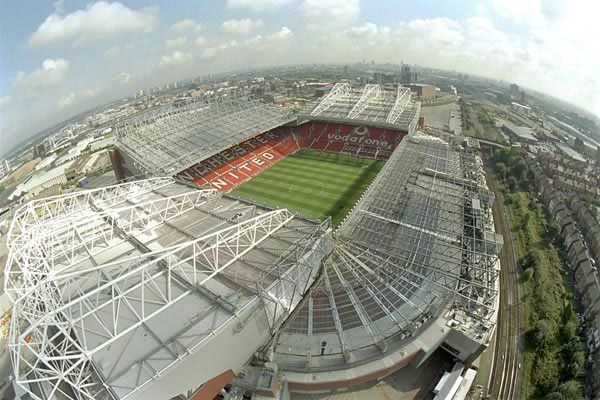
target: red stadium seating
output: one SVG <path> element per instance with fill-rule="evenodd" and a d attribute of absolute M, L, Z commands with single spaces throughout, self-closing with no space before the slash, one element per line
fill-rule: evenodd
<path fill-rule="evenodd" d="M 288 128 L 281 128 L 268 132 L 247 141 L 243 142 L 209 158 L 178 174 L 179 178 L 204 186 L 215 188 L 222 191 L 227 191 L 256 175 L 277 162 L 284 157 L 294 152 L 300 147 L 296 138 Z"/>
<path fill-rule="evenodd" d="M 322 122 L 309 122 L 301 126 L 302 136 L 301 144 L 305 147 L 317 150 L 346 154 L 350 155 L 370 158 L 387 159 L 400 142 L 404 135 L 404 133 L 398 131 L 379 128 L 355 126 L 346 124 L 341 124 Z"/>
<path fill-rule="evenodd" d="M 404 136 L 404 132 L 379 128 L 357 126 L 346 124 L 319 122 L 309 122 L 297 127 L 280 127 L 238 144 L 209 158 L 178 174 L 179 178 L 207 187 L 212 187 L 222 191 L 230 190 L 273 165 L 283 158 L 301 148 L 310 148 L 316 150 L 384 160 L 390 156 Z"/>

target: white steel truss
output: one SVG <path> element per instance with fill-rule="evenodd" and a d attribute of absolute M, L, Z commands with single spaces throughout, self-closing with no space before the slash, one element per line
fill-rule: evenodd
<path fill-rule="evenodd" d="M 294 120 L 292 114 L 282 107 L 259 100 L 245 97 L 205 100 L 159 114 L 151 113 L 148 117 L 135 118 L 117 129 L 116 145 L 133 160 L 133 164 L 140 172 L 149 176 L 173 175 L 209 157 L 245 140 Z"/>
<path fill-rule="evenodd" d="M 348 114 L 348 118 L 354 119 L 358 117 L 363 110 L 371 103 L 381 98 L 382 92 L 380 85 L 376 84 L 366 84 L 361 95 L 361 96 L 352 109 Z"/>
<path fill-rule="evenodd" d="M 142 232 L 146 229 L 174 218 L 199 205 L 209 197 L 218 194 L 214 189 L 199 190 L 193 189 L 187 192 L 163 198 L 135 203 L 131 199 L 174 182 L 171 178 L 164 179 L 149 179 L 140 185 L 129 183 L 107 188 L 92 190 L 30 203 L 19 210 L 15 215 L 9 239 L 12 261 L 5 275 L 5 291 L 14 299 L 20 297 L 36 282 L 76 264 L 79 249 L 83 247 L 90 256 L 105 249 L 107 245 L 119 232 L 126 235 Z"/>
<path fill-rule="evenodd" d="M 356 204 L 338 230 L 332 252 L 325 258 L 323 272 L 304 300 L 273 340 L 271 349 L 280 368 L 301 373 L 318 372 L 358 365 L 380 358 L 390 348 L 396 348 L 408 343 L 430 319 L 440 317 L 450 309 L 459 312 L 467 318 L 459 330 L 473 340 L 486 344 L 496 319 L 499 274 L 498 253 L 503 240 L 495 234 L 491 209 L 493 194 L 487 189 L 480 157 L 468 151 L 452 146 L 438 138 L 417 133 L 410 139 L 402 141 L 370 187 Z"/>
<path fill-rule="evenodd" d="M 348 83 L 336 83 L 332 89 L 325 98 L 323 98 L 310 114 L 313 116 L 317 116 L 330 107 L 335 103 L 338 98 L 349 95 L 352 90 Z"/>
<path fill-rule="evenodd" d="M 406 106 L 410 102 L 411 98 L 411 92 L 409 88 L 405 88 L 400 85 L 397 90 L 397 95 L 396 100 L 386 119 L 386 122 L 393 123 L 397 120 L 404 110 Z"/>
<path fill-rule="evenodd" d="M 150 247 L 139 240 L 159 225 L 169 226 L 183 214 L 201 209 L 207 201 L 219 197 L 214 190 L 191 190 L 168 179 L 155 179 L 145 182 L 124 184 L 112 188 L 83 192 L 31 203 L 18 211 L 11 229 L 10 242 L 11 256 L 6 268 L 6 290 L 15 299 L 9 335 L 9 346 L 16 381 L 36 399 L 108 399 L 127 398 L 158 377 L 178 362 L 194 353 L 222 325 L 229 322 L 240 308 L 262 301 L 273 331 L 296 306 L 316 274 L 315 266 L 305 258 L 304 252 L 314 247 L 329 223 L 318 225 L 316 230 L 276 265 L 263 267 L 268 279 L 259 278 L 251 289 L 254 294 L 241 303 L 214 292 L 223 282 L 235 278 L 228 270 L 235 264 L 244 263 L 248 253 L 274 240 L 274 236 L 296 217 L 285 209 L 261 212 L 236 224 L 235 219 L 228 221 L 229 226 L 168 247 Z M 156 333 L 157 321 L 167 321 L 166 314 L 186 305 L 197 309 L 191 319 L 166 338 Z M 136 336 L 151 336 L 154 347 L 140 350 L 126 364 L 120 355 Z M 106 258 L 114 246 L 125 247 L 132 249 L 117 259 Z M 109 366 L 100 360 L 113 353 Z"/>
<path fill-rule="evenodd" d="M 312 120 L 341 123 L 371 125 L 393 129 L 406 130 L 410 135 L 414 132 L 419 117 L 420 103 L 412 100 L 411 93 L 408 88 L 400 87 L 394 91 L 384 89 L 381 85 L 373 84 L 367 84 L 362 89 L 350 87 L 349 83 L 337 83 L 328 95 L 309 104 L 298 114 L 299 120 Z"/>

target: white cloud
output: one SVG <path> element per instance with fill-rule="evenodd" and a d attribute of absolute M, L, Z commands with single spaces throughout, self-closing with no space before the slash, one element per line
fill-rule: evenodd
<path fill-rule="evenodd" d="M 104 54 L 104 58 L 107 59 L 111 59 L 117 57 L 120 53 L 120 47 L 115 45 L 106 50 Z"/>
<path fill-rule="evenodd" d="M 81 91 L 78 97 L 89 100 L 106 94 L 117 87 L 131 83 L 131 75 L 125 72 L 121 72 L 116 75 L 100 84 L 93 86 Z"/>
<path fill-rule="evenodd" d="M 12 103 L 12 97 L 7 95 L 8 96 L 4 96 L 0 97 L 0 109 L 3 109 L 9 107 Z"/>
<path fill-rule="evenodd" d="M 299 7 L 304 17 L 306 26 L 309 30 L 322 30 L 333 29 L 346 26 L 358 18 L 360 9 L 358 0 L 305 0 Z"/>
<path fill-rule="evenodd" d="M 597 38 L 600 34 L 581 35 L 575 26 L 596 26 L 593 12 L 587 16 L 579 15 L 564 21 L 554 21 L 543 29 L 531 27 L 529 35 L 510 34 L 500 29 L 488 18 L 479 16 L 460 21 L 447 18 L 417 19 L 386 27 L 370 23 L 345 29 L 328 35 L 321 35 L 312 48 L 302 51 L 305 58 L 314 59 L 322 55 L 322 61 L 352 60 L 360 57 L 385 62 L 397 62 L 404 61 L 438 68 L 455 70 L 510 81 L 584 106 L 600 115 L 600 78 L 597 73 L 600 69 L 600 54 L 595 50 Z"/>
<path fill-rule="evenodd" d="M 121 72 L 113 77 L 111 80 L 113 83 L 118 84 L 125 84 L 129 83 L 131 79 L 131 75 L 127 73 L 123 72 Z"/>
<path fill-rule="evenodd" d="M 54 42 L 74 41 L 77 43 L 108 38 L 131 32 L 149 32 L 156 26 L 158 9 L 155 7 L 132 10 L 118 2 L 111 3 L 104 1 L 98 1 L 87 6 L 85 10 L 78 10 L 62 17 L 60 7 L 44 21 L 30 37 L 29 42 L 30 46 L 40 46 Z"/>
<path fill-rule="evenodd" d="M 251 11 L 258 12 L 272 11 L 285 5 L 290 3 L 292 0 L 227 0 L 227 8 L 234 9 L 250 9 Z"/>
<path fill-rule="evenodd" d="M 179 21 L 172 25 L 171 30 L 173 32 L 182 32 L 190 30 L 194 30 L 197 34 L 204 30 L 204 26 L 196 21 L 188 18 L 189 19 L 184 19 Z"/>
<path fill-rule="evenodd" d="M 259 35 L 245 41 L 244 44 L 247 45 L 257 46 L 266 48 L 275 45 L 279 45 L 288 42 L 292 40 L 294 36 L 293 32 L 287 27 L 282 27 L 279 31 L 265 36 Z"/>
<path fill-rule="evenodd" d="M 501 17 L 509 20 L 517 24 L 537 25 L 543 22 L 544 18 L 542 14 L 542 7 L 539 0 L 492 0 L 492 7 L 495 14 Z"/>
<path fill-rule="evenodd" d="M 203 46 L 207 43 L 207 39 L 203 36 L 198 36 L 196 39 L 195 44 L 197 47 L 201 47 Z"/>
<path fill-rule="evenodd" d="M 205 60 L 209 60 L 213 59 L 230 48 L 237 47 L 239 44 L 234 40 L 222 43 L 219 45 L 206 48 L 200 55 L 200 59 Z"/>
<path fill-rule="evenodd" d="M 228 20 L 223 22 L 220 29 L 221 33 L 229 35 L 242 35 L 247 34 L 263 25 L 262 19 L 254 20 L 247 18 L 237 20 Z"/>
<path fill-rule="evenodd" d="M 63 109 L 69 107 L 73 102 L 75 98 L 75 94 L 74 92 L 70 92 L 70 93 L 58 100 L 58 105 L 59 109 Z"/>
<path fill-rule="evenodd" d="M 183 35 L 176 38 L 166 40 L 165 45 L 169 48 L 175 48 L 182 47 L 187 41 L 187 36 Z"/>
<path fill-rule="evenodd" d="M 170 54 L 163 56 L 159 62 L 158 66 L 162 68 L 162 67 L 166 67 L 171 66 L 182 64 L 188 62 L 191 58 L 190 54 L 179 51 L 175 51 Z"/>
<path fill-rule="evenodd" d="M 64 59 L 47 59 L 43 62 L 41 67 L 28 74 L 23 71 L 18 71 L 16 76 L 12 82 L 12 87 L 23 89 L 25 92 L 27 98 L 35 97 L 39 95 L 45 90 L 49 88 L 58 86 L 65 81 L 69 68 L 69 62 Z"/>

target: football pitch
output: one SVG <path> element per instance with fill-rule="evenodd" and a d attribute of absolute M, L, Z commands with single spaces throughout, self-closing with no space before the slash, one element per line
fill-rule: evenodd
<path fill-rule="evenodd" d="M 275 207 L 287 208 L 310 217 L 322 218 L 331 215 L 334 226 L 338 225 L 384 165 L 384 162 L 336 154 L 303 149 L 284 159 L 276 164 L 268 170 L 246 182 L 233 191 L 235 195 Z"/>

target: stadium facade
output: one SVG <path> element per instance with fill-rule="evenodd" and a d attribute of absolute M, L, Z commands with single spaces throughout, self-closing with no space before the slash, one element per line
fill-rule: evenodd
<path fill-rule="evenodd" d="M 5 273 L 5 289 L 15 301 L 8 340 L 16 382 L 36 399 L 168 399 L 229 384 L 232 391 L 284 398 L 287 392 L 312 392 L 346 387 L 381 378 L 409 364 L 418 367 L 440 346 L 461 361 L 470 362 L 487 346 L 495 326 L 498 297 L 499 253 L 503 238 L 495 233 L 491 208 L 495 197 L 487 188 L 480 157 L 467 149 L 416 131 L 420 104 L 411 100 L 409 89 L 400 87 L 392 92 L 372 84 L 357 90 L 343 82 L 295 116 L 281 107 L 246 98 L 200 103 L 143 115 L 123 129 L 111 157 L 119 178 L 145 177 L 119 185 L 30 202 L 16 213 L 8 238 L 10 256 Z M 315 221 L 282 209 L 269 208 L 225 193 L 302 147 L 388 161 L 335 233 L 329 219 Z"/>

